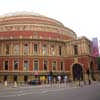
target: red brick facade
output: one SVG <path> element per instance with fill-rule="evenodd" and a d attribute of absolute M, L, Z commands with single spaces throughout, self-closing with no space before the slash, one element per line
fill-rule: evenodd
<path fill-rule="evenodd" d="M 73 65 L 76 64 L 82 65 L 81 66 L 85 74 L 90 67 L 91 61 L 93 69 L 96 69 L 96 66 L 94 60 L 91 56 L 91 43 L 87 38 L 83 37 L 79 39 L 77 39 L 76 35 L 71 29 L 67 28 L 61 23 L 55 20 L 46 17 L 33 15 L 26 15 L 22 16 L 18 15 L 19 16 L 12 16 L 1 18 L 0 19 L 0 81 L 4 80 L 5 75 L 8 75 L 8 81 L 15 81 L 11 78 L 15 75 L 19 76 L 17 81 L 24 81 L 24 77 L 26 74 L 29 78 L 29 80 L 33 79 L 34 77 L 35 72 L 38 72 L 39 76 L 44 75 L 48 75 L 50 71 L 53 71 L 53 74 L 57 76 L 63 73 L 63 75 L 68 75 L 72 78 L 73 70 Z M 77 51 L 75 51 L 75 46 L 77 46 Z M 44 71 L 44 67 L 48 68 Z M 75 52 L 79 52 L 76 55 Z M 38 70 L 34 69 L 38 67 Z M 45 64 L 47 61 L 47 65 Z M 46 62 L 43 61 L 47 60 L 46 61 Z M 18 68 L 17 69 L 17 70 L 14 69 Z"/>

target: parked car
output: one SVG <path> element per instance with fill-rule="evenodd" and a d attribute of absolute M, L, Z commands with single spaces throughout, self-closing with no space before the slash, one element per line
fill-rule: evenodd
<path fill-rule="evenodd" d="M 27 83 L 30 85 L 41 85 L 41 81 L 39 80 L 32 80 Z"/>

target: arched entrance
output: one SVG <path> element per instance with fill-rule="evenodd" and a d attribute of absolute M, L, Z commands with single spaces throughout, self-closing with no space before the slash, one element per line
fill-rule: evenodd
<path fill-rule="evenodd" d="M 81 65 L 77 63 L 72 66 L 73 79 L 74 81 L 77 80 L 83 80 L 83 70 Z"/>

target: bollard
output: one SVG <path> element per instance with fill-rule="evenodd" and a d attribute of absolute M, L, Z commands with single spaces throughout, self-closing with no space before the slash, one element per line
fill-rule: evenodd
<path fill-rule="evenodd" d="M 58 88 L 60 88 L 61 83 L 59 79 L 58 84 Z"/>
<path fill-rule="evenodd" d="M 75 81 L 74 86 L 76 89 L 78 86 L 78 81 Z"/>
<path fill-rule="evenodd" d="M 8 85 L 6 80 L 4 83 L 5 87 L 6 86 Z"/>
<path fill-rule="evenodd" d="M 14 85 L 14 87 L 17 87 L 17 82 L 15 80 Z"/>

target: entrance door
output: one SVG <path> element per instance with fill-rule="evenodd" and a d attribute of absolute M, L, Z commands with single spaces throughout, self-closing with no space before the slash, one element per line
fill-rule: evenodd
<path fill-rule="evenodd" d="M 17 77 L 18 79 L 17 75 L 14 75 L 14 81 L 17 81 Z"/>
<path fill-rule="evenodd" d="M 28 80 L 28 76 L 26 74 L 24 77 L 24 82 L 27 82 Z"/>
<path fill-rule="evenodd" d="M 81 65 L 76 63 L 77 64 L 74 64 L 72 68 L 73 78 L 74 82 L 76 80 L 83 80 L 83 70 Z"/>
<path fill-rule="evenodd" d="M 4 81 L 7 81 L 7 75 L 4 76 Z"/>

